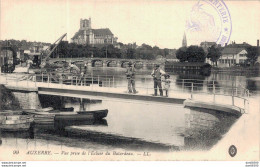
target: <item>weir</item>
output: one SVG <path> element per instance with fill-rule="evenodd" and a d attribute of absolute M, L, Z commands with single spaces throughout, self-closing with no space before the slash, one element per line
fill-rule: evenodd
<path fill-rule="evenodd" d="M 40 94 L 51 95 L 74 97 L 101 99 L 109 99 L 109 98 L 134 100 L 135 101 L 158 102 L 174 104 L 181 104 L 186 100 L 183 106 L 192 107 L 203 108 L 225 112 L 241 114 L 246 112 L 248 105 L 249 90 L 235 87 L 229 88 L 216 87 L 214 80 L 212 83 L 206 90 L 206 92 L 196 92 L 197 86 L 190 80 L 183 80 L 179 83 L 173 81 L 172 84 L 181 85 L 182 89 L 181 90 L 169 89 L 169 97 L 153 96 L 154 90 L 153 85 L 149 85 L 146 83 L 148 79 L 142 79 L 142 85 L 136 87 L 138 94 L 128 94 L 126 85 L 124 86 L 117 85 L 117 76 L 95 76 L 90 76 L 78 79 L 78 76 L 73 76 L 69 83 L 62 80 L 55 80 L 49 75 L 39 75 L 33 74 L 26 77 L 23 75 L 18 76 L 17 74 L 1 74 L 1 84 L 4 84 L 8 89 L 32 92 L 29 96 L 23 97 L 23 95 L 19 93 L 15 93 L 18 98 L 22 101 L 25 99 L 34 103 L 37 103 L 36 93 Z M 185 92 L 184 87 L 189 90 Z M 40 107 L 38 104 L 36 108 Z M 33 108 L 30 105 L 29 108 Z"/>

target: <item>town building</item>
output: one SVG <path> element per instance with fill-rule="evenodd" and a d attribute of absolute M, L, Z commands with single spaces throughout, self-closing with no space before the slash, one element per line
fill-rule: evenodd
<path fill-rule="evenodd" d="M 115 35 L 109 30 L 111 29 L 107 28 L 97 29 L 92 29 L 91 22 L 91 18 L 87 19 L 81 19 L 80 22 L 80 29 L 75 34 L 72 39 L 72 41 L 73 43 L 86 45 L 87 44 L 94 46 L 95 45 L 114 44 L 118 43 L 117 42 L 117 38 L 113 36 Z"/>
<path fill-rule="evenodd" d="M 210 48 L 212 46 L 217 46 L 216 42 L 212 42 L 204 41 L 206 42 L 202 42 L 200 43 L 200 47 L 202 47 L 206 54 L 208 52 L 208 48 Z"/>
<path fill-rule="evenodd" d="M 251 45 L 245 43 L 241 44 L 237 44 L 234 42 L 232 42 L 232 44 L 225 46 L 223 50 L 222 51 L 222 56 L 219 58 L 218 63 L 219 66 L 229 67 L 232 66 L 236 64 L 240 64 L 245 63 L 245 62 L 247 58 L 247 53 L 246 48 Z"/>

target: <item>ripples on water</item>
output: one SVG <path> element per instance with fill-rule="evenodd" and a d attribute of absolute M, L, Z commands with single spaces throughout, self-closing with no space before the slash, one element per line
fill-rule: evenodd
<path fill-rule="evenodd" d="M 14 139 L 18 140 L 19 145 L 29 145 L 28 148 L 33 147 L 34 143 L 37 145 L 58 145 L 76 148 L 89 149 L 110 149 L 119 148 L 129 150 L 147 150 L 166 151 L 193 150 L 208 150 L 221 139 L 222 135 L 227 132 L 237 118 L 233 116 L 210 111 L 184 108 L 182 105 L 167 105 L 158 103 L 154 105 L 142 103 L 132 103 L 128 101 L 104 101 L 101 103 L 92 103 L 87 99 L 83 99 L 63 97 L 63 102 L 60 102 L 66 107 L 74 107 L 76 111 L 81 110 L 90 110 L 107 107 L 109 111 L 107 118 L 98 122 L 93 121 L 77 122 L 71 122 L 65 126 L 73 126 L 77 129 L 81 129 L 85 133 L 68 133 L 61 127 L 56 124 L 50 125 L 44 125 L 36 124 L 31 128 L 29 132 L 20 133 L 2 132 L 1 137 L 4 145 L 11 145 L 14 141 Z M 61 97 L 48 96 L 43 99 L 48 99 L 53 100 Z M 94 129 L 94 131 L 89 131 L 89 129 Z M 51 106 L 55 108 L 56 105 Z"/>

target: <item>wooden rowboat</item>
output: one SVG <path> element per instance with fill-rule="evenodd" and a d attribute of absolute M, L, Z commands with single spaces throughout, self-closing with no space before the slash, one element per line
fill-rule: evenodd
<path fill-rule="evenodd" d="M 103 109 L 105 110 L 86 111 L 80 111 L 75 114 L 56 114 L 54 120 L 57 121 L 76 121 L 93 120 L 97 120 L 102 119 L 106 117 L 108 113 L 108 109 Z"/>
<path fill-rule="evenodd" d="M 31 124 L 34 120 L 34 116 L 32 115 L 9 115 L 5 116 L 0 116 L 0 129 L 3 131 L 22 131 L 29 130 L 29 129 L 31 126 Z"/>
<path fill-rule="evenodd" d="M 34 115 L 34 122 L 37 123 L 47 124 L 48 123 L 52 123 L 55 121 L 82 121 L 97 120 L 101 119 L 107 116 L 108 112 L 107 108 L 103 110 L 88 111 L 70 112 L 51 112 L 53 111 L 45 112 L 38 112 L 34 110 L 28 110 L 23 112 L 30 115 Z"/>
<path fill-rule="evenodd" d="M 78 111 L 77 113 L 80 115 L 93 115 L 94 119 L 99 120 L 97 119 L 102 119 L 106 117 L 108 113 L 108 109 L 104 109 L 102 110 L 88 111 Z"/>

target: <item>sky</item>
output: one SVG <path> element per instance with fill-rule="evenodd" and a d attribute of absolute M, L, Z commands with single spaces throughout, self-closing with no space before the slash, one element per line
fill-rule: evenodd
<path fill-rule="evenodd" d="M 10 39 L 47 42 L 54 43 L 62 34 L 67 33 L 68 42 L 79 29 L 80 18 L 88 19 L 91 16 L 92 24 L 92 28 L 109 28 L 116 37 L 118 37 L 118 42 L 127 43 L 131 43 L 135 42 L 139 45 L 144 43 L 162 48 L 181 48 L 183 36 L 186 31 L 186 21 L 191 15 L 192 6 L 197 3 L 197 0 L 189 1 L 165 0 L 75 0 L 0 0 L 0 40 Z M 256 40 L 260 38 L 260 1 L 224 1 L 230 13 L 232 21 L 232 32 L 229 40 L 238 43 L 246 42 L 252 45 L 256 45 Z M 202 42 L 203 39 L 194 39 L 187 33 L 187 41 L 188 45 L 197 44 L 198 40 Z"/>

